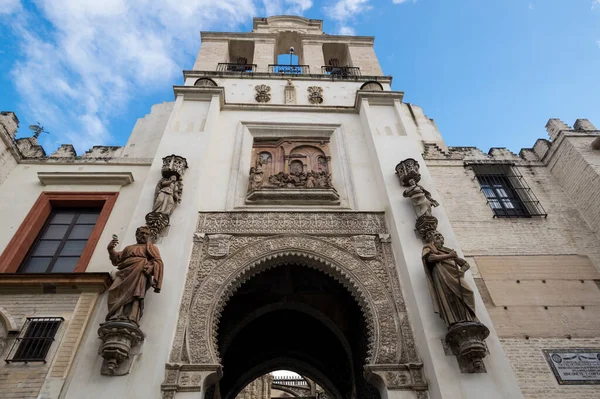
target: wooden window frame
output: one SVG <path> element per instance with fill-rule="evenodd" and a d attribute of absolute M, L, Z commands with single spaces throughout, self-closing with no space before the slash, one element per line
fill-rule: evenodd
<path fill-rule="evenodd" d="M 16 273 L 54 208 L 65 207 L 101 207 L 100 214 L 74 271 L 76 273 L 85 271 L 98 242 L 118 196 L 118 192 L 43 192 L 38 198 L 11 240 L 7 245 L 0 258 L 0 273 Z"/>

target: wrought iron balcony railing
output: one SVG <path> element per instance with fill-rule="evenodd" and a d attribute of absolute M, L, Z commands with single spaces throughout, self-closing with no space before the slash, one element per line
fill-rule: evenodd
<path fill-rule="evenodd" d="M 228 63 L 219 63 L 217 67 L 217 72 L 232 72 L 251 73 L 256 71 L 256 64 L 248 64 Z"/>
<path fill-rule="evenodd" d="M 360 67 L 338 66 L 322 66 L 322 73 L 327 75 L 331 75 L 343 77 L 350 76 L 360 76 Z"/>
<path fill-rule="evenodd" d="M 289 74 L 309 74 L 309 65 L 295 65 L 273 64 L 269 64 L 269 73 Z"/>

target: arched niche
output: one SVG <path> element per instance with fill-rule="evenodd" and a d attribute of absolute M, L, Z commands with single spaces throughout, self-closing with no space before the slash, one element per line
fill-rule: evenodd
<path fill-rule="evenodd" d="M 209 78 L 199 78 L 194 84 L 194 86 L 203 87 L 216 87 L 218 86 L 216 82 L 213 80 Z"/>
<path fill-rule="evenodd" d="M 360 87 L 360 90 L 369 91 L 382 91 L 384 90 L 382 85 L 378 82 L 374 81 L 369 81 L 365 83 Z"/>
<path fill-rule="evenodd" d="M 290 152 L 289 158 L 290 160 L 290 174 L 291 172 L 291 163 L 299 161 L 302 163 L 304 172 L 308 172 L 312 171 L 319 172 L 321 171 L 328 172 L 328 158 L 322 149 L 315 146 L 303 145 L 293 148 Z"/>

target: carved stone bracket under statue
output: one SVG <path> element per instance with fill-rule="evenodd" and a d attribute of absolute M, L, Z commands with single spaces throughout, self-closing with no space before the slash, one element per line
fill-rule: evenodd
<path fill-rule="evenodd" d="M 103 342 L 100 349 L 100 354 L 104 359 L 101 370 L 101 375 L 118 376 L 129 374 L 134 359 L 137 354 L 136 348 L 143 342 L 145 337 L 143 332 L 134 323 L 127 321 L 115 320 L 102 323 L 98 331 L 98 335 Z"/>
<path fill-rule="evenodd" d="M 411 157 L 397 164 L 395 170 L 402 185 L 409 188 L 404 191 L 403 196 L 411 199 L 416 216 L 415 231 L 426 244 L 422 250 L 422 259 L 435 311 L 444 321 L 448 327 L 448 331 L 445 337 L 445 343 L 458 360 L 461 372 L 470 373 L 479 373 L 486 372 L 483 360 L 487 353 L 487 348 L 484 341 L 489 336 L 489 329 L 478 320 L 475 313 L 474 293 L 464 279 L 464 274 L 470 267 L 467 261 L 459 257 L 453 249 L 444 247 L 444 236 L 437 231 L 438 221 L 436 217 L 432 215 L 432 209 L 440 204 L 432 197 L 431 193 L 418 183 L 421 179 L 419 163 Z"/>
<path fill-rule="evenodd" d="M 464 322 L 455 324 L 449 328 L 445 338 L 446 342 L 453 354 L 457 357 L 462 372 L 471 373 L 481 373 L 486 371 L 483 360 L 487 353 L 487 348 L 484 341 L 489 335 L 490 331 L 486 326 L 479 322 Z"/>

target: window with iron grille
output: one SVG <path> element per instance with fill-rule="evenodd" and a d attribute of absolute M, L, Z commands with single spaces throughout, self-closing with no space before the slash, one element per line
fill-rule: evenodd
<path fill-rule="evenodd" d="M 19 335 L 5 360 L 7 363 L 14 362 L 46 362 L 46 356 L 54 340 L 56 334 L 61 323 L 64 319 L 61 317 L 29 317 L 26 321 Z"/>
<path fill-rule="evenodd" d="M 99 208 L 58 208 L 53 210 L 29 251 L 18 271 L 20 273 L 48 273 L 73 272 L 85 247 L 101 211 Z"/>
<path fill-rule="evenodd" d="M 481 187 L 481 190 L 487 200 L 488 204 L 494 213 L 494 217 L 518 217 L 547 216 L 547 214 L 521 175 L 516 167 L 510 164 L 471 164 Z"/>

